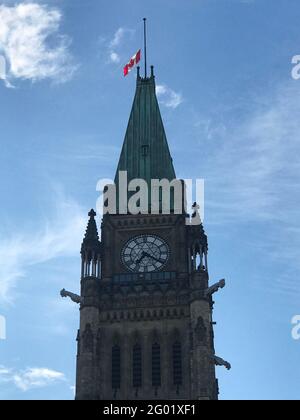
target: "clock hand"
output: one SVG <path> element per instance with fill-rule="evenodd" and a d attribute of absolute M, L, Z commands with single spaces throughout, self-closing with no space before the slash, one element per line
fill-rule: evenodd
<path fill-rule="evenodd" d="M 144 251 L 139 258 L 135 260 L 135 264 L 140 264 L 142 260 L 146 257 L 150 258 L 155 261 L 159 262 L 160 264 L 164 264 L 165 261 L 162 260 L 153 256 L 150 254 Z"/>
<path fill-rule="evenodd" d="M 146 252 L 145 253 L 144 252 L 145 256 L 147 256 L 152 259 L 162 264 L 165 262 L 157 258 Z"/>
<path fill-rule="evenodd" d="M 141 257 L 136 260 L 135 263 L 138 264 L 141 262 L 146 255 L 146 253 L 144 252 L 142 252 Z"/>

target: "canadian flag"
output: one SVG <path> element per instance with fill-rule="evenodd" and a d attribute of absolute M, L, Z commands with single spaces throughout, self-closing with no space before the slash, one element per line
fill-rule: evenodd
<path fill-rule="evenodd" d="M 130 71 L 131 71 L 134 66 L 134 65 L 138 64 L 141 58 L 141 50 L 138 50 L 138 51 L 130 60 L 125 66 L 123 70 L 124 72 L 124 76 L 127 76 Z"/>

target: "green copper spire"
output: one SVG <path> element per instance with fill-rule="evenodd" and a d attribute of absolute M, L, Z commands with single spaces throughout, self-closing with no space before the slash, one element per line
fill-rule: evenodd
<path fill-rule="evenodd" d="M 171 181 L 176 178 L 172 160 L 169 149 L 161 116 L 155 90 L 155 80 L 153 72 L 153 66 L 151 66 L 151 77 L 141 78 L 138 70 L 136 91 L 130 116 L 120 158 L 115 179 L 116 185 L 118 182 L 118 175 L 119 171 L 127 171 L 128 177 L 128 182 L 135 178 L 144 179 L 151 187 L 151 179 L 167 179 Z"/>

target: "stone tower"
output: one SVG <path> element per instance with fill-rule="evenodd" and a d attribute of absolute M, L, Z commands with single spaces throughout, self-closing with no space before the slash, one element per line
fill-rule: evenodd
<path fill-rule="evenodd" d="M 159 210 L 157 214 L 135 214 L 119 211 L 118 205 L 115 214 L 105 214 L 102 220 L 100 241 L 95 218 L 96 214 L 92 209 L 82 246 L 81 297 L 63 290 L 61 296 L 68 296 L 80 305 L 80 327 L 77 337 L 78 345 L 76 399 L 100 400 L 169 399 L 193 400 L 197 399 L 214 400 L 218 398 L 218 384 L 215 374 L 215 365 L 223 365 L 229 369 L 231 365 L 215 355 L 212 313 L 213 309 L 212 294 L 225 285 L 224 279 L 209 287 L 207 237 L 201 223 L 187 223 L 187 215 L 183 210 L 180 215 L 174 212 L 174 201 L 168 215 Z M 128 183 L 138 177 L 150 184 L 152 179 L 166 179 L 172 182 L 176 177 L 155 92 L 155 79 L 152 66 L 150 77 L 141 78 L 138 71 L 136 91 L 115 180 L 117 198 L 123 193 L 117 179 L 120 171 L 127 171 Z M 194 219 L 199 217 L 196 205 L 193 214 Z"/>

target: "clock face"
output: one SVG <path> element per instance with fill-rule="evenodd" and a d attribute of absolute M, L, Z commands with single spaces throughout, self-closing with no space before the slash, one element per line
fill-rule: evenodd
<path fill-rule="evenodd" d="M 165 266 L 169 258 L 169 248 L 166 242 L 162 239 L 154 235 L 141 235 L 129 240 L 124 247 L 121 254 L 122 262 L 130 271 L 144 273 L 159 271 Z"/>

